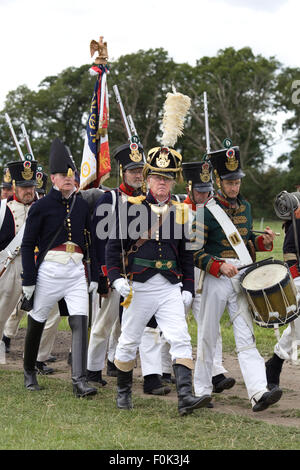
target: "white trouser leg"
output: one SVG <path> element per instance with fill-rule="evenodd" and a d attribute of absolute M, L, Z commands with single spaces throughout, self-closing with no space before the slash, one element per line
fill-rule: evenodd
<path fill-rule="evenodd" d="M 156 319 L 159 327 L 166 339 L 170 344 L 170 351 L 172 360 L 179 358 L 185 358 L 192 359 L 192 350 L 186 322 L 184 308 L 179 285 L 172 285 L 159 274 L 144 283 L 133 282 L 133 286 L 134 294 L 130 306 L 123 311 L 121 330 L 121 334 L 116 351 L 116 361 L 124 363 L 134 362 L 136 356 L 136 352 L 141 340 L 143 332 L 150 318 L 155 314 Z"/>
<path fill-rule="evenodd" d="M 294 330 L 295 338 L 293 338 L 291 326 L 290 324 L 285 328 L 280 339 L 276 344 L 274 348 L 274 353 L 282 359 L 287 360 L 291 359 L 292 349 L 292 345 L 293 339 L 300 341 L 300 317 L 297 317 L 294 321 Z M 294 282 L 299 293 L 300 290 L 300 277 L 294 278 Z"/>
<path fill-rule="evenodd" d="M 236 294 L 233 294 L 231 299 L 229 299 L 228 305 L 228 309 L 230 317 L 233 321 L 233 328 L 237 352 L 240 367 L 248 394 L 249 399 L 255 396 L 258 400 L 262 394 L 267 391 L 267 385 L 265 365 L 264 361 L 256 347 L 255 338 L 242 315 L 236 315 L 238 310 L 236 299 Z"/>
<path fill-rule="evenodd" d="M 88 370 L 95 371 L 103 370 L 105 365 L 105 360 L 110 334 L 115 321 L 119 318 L 119 312 L 120 296 L 114 288 L 107 298 L 102 299 L 102 304 L 94 320 L 91 331 L 88 352 Z"/>
<path fill-rule="evenodd" d="M 139 347 L 139 353 L 140 357 L 142 374 L 143 376 L 153 374 L 157 374 L 162 375 L 161 350 L 161 341 L 160 332 L 159 328 L 154 328 L 146 327 L 143 333 Z"/>
<path fill-rule="evenodd" d="M 28 315 L 26 314 L 28 313 L 23 310 L 22 310 L 17 306 L 13 311 L 5 324 L 4 331 L 4 335 L 9 338 L 11 338 L 15 337 L 18 331 L 19 327 L 19 325 L 24 315 Z"/>
<path fill-rule="evenodd" d="M 121 325 L 119 317 L 119 315 L 114 324 L 109 338 L 109 342 L 108 346 L 107 355 L 108 360 L 113 363 L 115 358 L 115 354 L 118 342 L 121 332 Z"/>
<path fill-rule="evenodd" d="M 230 282 L 226 282 L 226 278 L 216 278 L 206 273 L 204 281 L 200 308 L 197 312 L 197 356 L 195 364 L 194 377 L 195 396 L 200 396 L 212 393 L 212 383 L 213 367 L 217 341 L 219 334 L 219 327 L 220 319 L 226 307 L 228 297 L 231 290 Z"/>
<path fill-rule="evenodd" d="M 172 372 L 172 362 L 170 352 L 170 346 L 168 342 L 166 340 L 162 334 L 161 336 L 161 357 L 162 369 L 162 373 L 171 374 Z"/>
<path fill-rule="evenodd" d="M 83 263 L 75 264 L 71 259 L 67 264 L 63 264 L 50 261 L 44 261 L 39 268 L 34 298 L 33 311 L 29 313 L 36 321 L 43 322 L 47 320 L 51 310 L 60 299 L 64 298 L 67 305 L 70 316 L 75 315 L 88 315 L 88 296 L 87 285 Z"/>
<path fill-rule="evenodd" d="M 22 267 L 21 262 L 21 257 L 19 254 L 9 265 L 5 272 L 2 275 L 0 281 L 0 340 L 2 338 L 6 322 L 16 306 L 22 293 L 21 276 Z"/>
<path fill-rule="evenodd" d="M 37 361 L 41 362 L 45 362 L 49 357 L 52 351 L 56 336 L 59 324 L 61 319 L 58 306 L 56 304 L 50 312 L 49 316 L 46 322 L 42 335 L 38 353 Z"/>
<path fill-rule="evenodd" d="M 212 375 L 215 376 L 220 374 L 224 374 L 228 372 L 223 366 L 222 343 L 221 329 L 219 324 L 219 334 L 217 340 L 215 354 L 213 362 L 213 366 Z M 200 317 L 201 295 L 196 293 L 194 299 L 193 298 L 192 311 L 195 319 L 197 323 L 200 322 L 198 326 L 201 331 L 201 324 L 202 318 Z"/>

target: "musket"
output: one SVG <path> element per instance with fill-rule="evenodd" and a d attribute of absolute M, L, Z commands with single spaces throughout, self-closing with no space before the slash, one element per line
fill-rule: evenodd
<path fill-rule="evenodd" d="M 117 85 L 114 85 L 113 88 L 115 95 L 117 104 L 118 104 L 122 119 L 128 138 L 128 140 L 130 140 L 131 142 L 132 135 L 126 115 L 124 109 L 121 97 Z"/>
<path fill-rule="evenodd" d="M 120 94 L 117 85 L 114 85 L 113 88 L 115 95 L 117 104 L 118 104 L 124 126 L 130 143 L 139 143 L 139 139 L 138 139 L 135 127 L 131 116 L 126 117 L 126 113 L 125 112 Z M 123 233 L 121 225 L 120 204 L 120 198 L 118 198 L 119 227 L 120 232 L 120 236 L 122 255 L 123 272 L 126 280 L 127 278 L 125 260 L 124 254 L 123 237 Z M 127 307 L 130 305 L 132 297 L 132 287 L 130 284 L 130 292 L 127 298 L 121 304 L 122 306 Z M 119 172 L 118 175 L 119 178 Z"/>
<path fill-rule="evenodd" d="M 25 125 L 22 122 L 21 127 L 21 129 L 24 137 L 26 146 L 29 154 L 31 155 L 33 160 L 35 160 L 32 149 L 29 139 L 28 133 L 27 133 Z"/>
<path fill-rule="evenodd" d="M 210 152 L 210 143 L 209 128 L 208 113 L 207 94 L 206 92 L 203 93 L 204 103 L 204 108 L 205 126 L 206 144 L 206 152 L 208 156 Z"/>
<path fill-rule="evenodd" d="M 17 138 L 13 127 L 9 116 L 6 112 L 5 115 L 5 117 L 7 122 L 12 136 L 19 154 L 22 160 L 24 161 L 25 159 L 22 151 Z"/>
<path fill-rule="evenodd" d="M 208 112 L 207 95 L 206 90 L 203 94 L 204 108 L 205 125 L 206 145 L 206 155 L 209 155 L 210 151 L 210 144 L 209 127 Z M 202 293 L 204 279 L 205 275 L 205 271 L 201 270 L 200 271 L 200 275 L 198 285 L 196 292 L 198 293 Z"/>

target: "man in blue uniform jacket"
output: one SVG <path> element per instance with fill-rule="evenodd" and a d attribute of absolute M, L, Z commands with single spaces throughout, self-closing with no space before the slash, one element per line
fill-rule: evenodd
<path fill-rule="evenodd" d="M 193 363 L 191 342 L 185 317 L 184 304 L 191 304 L 194 287 L 193 253 L 187 248 L 188 220 L 188 208 L 171 200 L 170 194 L 176 175 L 180 172 L 181 156 L 171 148 L 157 148 L 149 152 L 147 163 L 144 169 L 144 175 L 147 180 L 149 191 L 148 195 L 129 198 L 127 203 L 122 206 L 116 228 L 117 238 L 110 237 L 106 250 L 106 260 L 108 276 L 114 288 L 126 299 L 122 319 L 122 329 L 115 356 L 115 364 L 118 369 L 117 383 L 118 387 L 117 407 L 127 409 L 132 409 L 131 395 L 132 377 L 136 354 L 145 326 L 154 314 L 158 325 L 170 347 L 177 387 L 179 413 L 183 415 L 191 412 L 196 408 L 207 406 L 211 398 L 205 396 L 196 398 L 192 394 L 192 373 Z M 123 249 L 127 254 L 128 265 L 125 279 L 120 260 Z M 126 223 L 122 215 L 126 217 Z"/>
<path fill-rule="evenodd" d="M 93 245 L 90 246 L 91 262 L 91 281 L 88 288 L 83 261 L 86 245 L 90 238 L 91 226 L 88 204 L 80 197 L 76 197 L 74 181 L 74 173 L 75 167 L 73 161 L 70 157 L 68 149 L 57 137 L 52 144 L 50 152 L 50 165 L 51 179 L 53 186 L 48 194 L 34 204 L 29 212 L 22 244 L 23 284 L 23 291 L 25 296 L 29 301 L 34 294 L 33 309 L 28 316 L 28 327 L 25 341 L 24 358 L 24 371 L 25 385 L 28 390 L 40 390 L 36 377 L 35 364 L 41 336 L 45 323 L 52 308 L 61 299 L 65 300 L 69 314 L 69 322 L 72 332 L 72 375 L 73 391 L 76 396 L 81 397 L 97 393 L 95 388 L 89 386 L 86 380 L 88 305 L 88 292 L 95 292 L 98 287 L 98 276 L 97 267 L 93 253 Z M 35 247 L 38 247 L 38 256 L 35 263 Z"/>

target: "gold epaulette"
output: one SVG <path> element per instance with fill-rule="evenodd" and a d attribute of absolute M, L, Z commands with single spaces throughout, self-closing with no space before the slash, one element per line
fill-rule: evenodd
<path fill-rule="evenodd" d="M 181 224 L 185 224 L 188 220 L 189 212 L 189 208 L 187 204 L 171 200 L 172 204 L 176 206 L 176 223 Z"/>
<path fill-rule="evenodd" d="M 146 198 L 146 196 L 142 195 L 138 195 L 140 196 L 134 196 L 136 197 L 132 196 L 128 197 L 128 202 L 130 202 L 132 204 L 141 204 Z"/>

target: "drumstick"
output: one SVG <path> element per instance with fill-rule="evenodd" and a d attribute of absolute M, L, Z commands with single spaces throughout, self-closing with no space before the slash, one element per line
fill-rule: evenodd
<path fill-rule="evenodd" d="M 254 266 L 259 267 L 259 265 L 266 262 L 267 261 L 269 261 L 273 259 L 274 258 L 270 257 L 263 260 L 259 261 L 257 261 L 247 265 L 241 266 L 237 268 L 238 270 L 239 271 L 246 268 Z"/>
<path fill-rule="evenodd" d="M 264 231 L 260 231 L 252 230 L 253 233 L 263 234 L 267 234 L 268 233 Z M 280 233 L 278 232 L 274 232 L 275 234 L 275 236 L 280 236 Z"/>

